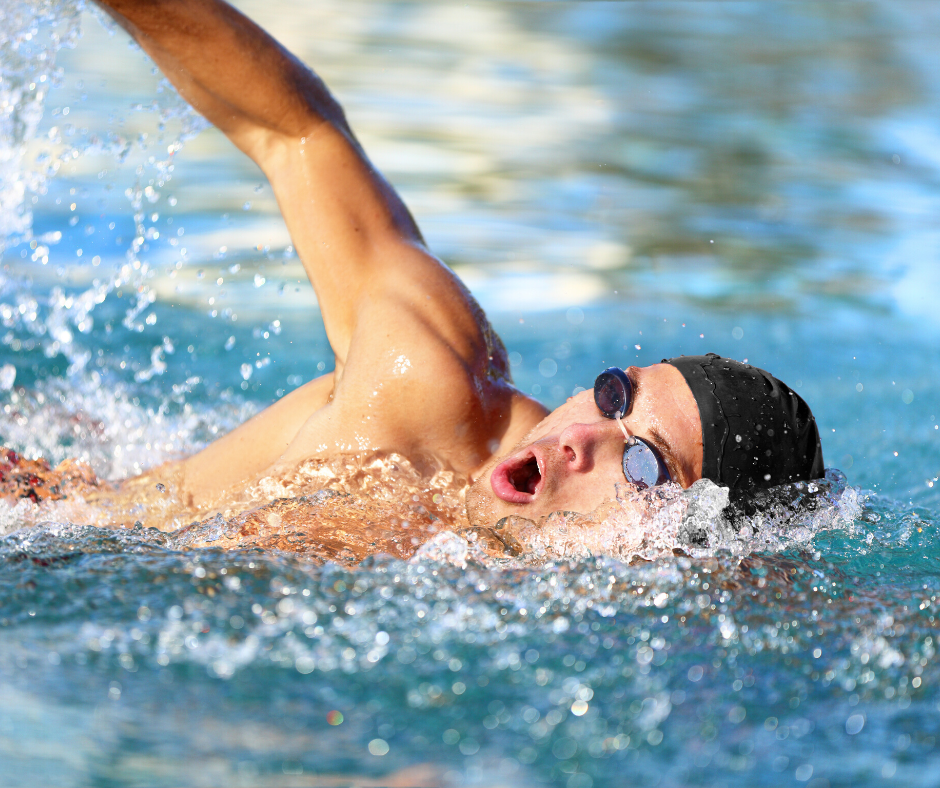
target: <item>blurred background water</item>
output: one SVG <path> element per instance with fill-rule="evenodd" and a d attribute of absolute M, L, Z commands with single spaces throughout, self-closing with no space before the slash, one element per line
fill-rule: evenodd
<path fill-rule="evenodd" d="M 540 569 L 375 561 L 355 572 L 275 554 L 174 550 L 154 534 L 102 535 L 74 524 L 21 531 L 0 541 L 0 744 L 4 784 L 149 785 L 615 785 L 938 785 L 938 672 L 934 665 L 940 400 L 937 394 L 940 170 L 940 11 L 933 3 L 299 2 L 237 4 L 325 77 L 376 164 L 403 193 L 433 250 L 468 282 L 508 346 L 517 384 L 554 407 L 608 364 L 651 363 L 681 353 L 715 351 L 768 368 L 799 390 L 818 414 L 827 464 L 847 474 L 851 502 L 804 540 L 756 554 L 771 563 L 736 572 L 731 554 L 626 566 L 604 558 Z M 197 448 L 332 364 L 314 300 L 261 172 L 183 105 L 126 36 L 78 5 L 32 0 L 2 4 L 0 218 L 4 249 L 0 282 L 0 438 L 27 456 L 88 459 L 102 476 L 117 478 Z M 4 508 L 0 533 L 14 531 L 22 511 Z"/>

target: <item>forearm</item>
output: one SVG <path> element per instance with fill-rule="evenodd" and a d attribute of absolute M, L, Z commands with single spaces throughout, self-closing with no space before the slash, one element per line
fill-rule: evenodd
<path fill-rule="evenodd" d="M 231 138 L 234 143 L 253 158 L 259 158 L 258 148 L 272 135 L 300 138 L 321 122 L 330 121 L 351 138 L 341 108 L 318 77 L 256 24 L 221 0 L 97 0 L 136 40 L 190 104 Z"/>

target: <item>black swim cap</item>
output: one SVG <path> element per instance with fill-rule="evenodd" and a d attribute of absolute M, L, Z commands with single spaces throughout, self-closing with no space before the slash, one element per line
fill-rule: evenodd
<path fill-rule="evenodd" d="M 761 369 L 710 353 L 703 356 L 684 356 L 664 360 L 682 373 L 696 400 L 702 424 L 703 452 L 702 477 L 733 489 L 745 490 L 769 487 L 785 483 L 820 478 L 824 473 L 822 450 L 815 418 L 806 402 L 785 384 Z"/>

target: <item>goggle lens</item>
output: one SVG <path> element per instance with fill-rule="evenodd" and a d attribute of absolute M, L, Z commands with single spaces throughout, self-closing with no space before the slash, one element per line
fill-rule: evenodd
<path fill-rule="evenodd" d="M 656 450 L 641 438 L 634 437 L 625 447 L 622 462 L 622 468 L 626 480 L 640 489 L 645 489 L 662 484 L 671 478 L 668 470 Z M 613 367 L 601 373 L 596 379 L 594 386 L 594 397 L 597 407 L 604 416 L 611 419 L 624 418 L 630 410 L 634 392 L 632 382 L 623 370 Z"/>
<path fill-rule="evenodd" d="M 662 484 L 669 480 L 670 476 L 662 461 L 651 447 L 642 438 L 634 438 L 635 443 L 625 446 L 622 463 L 625 478 L 639 489 L 645 489 Z"/>
<path fill-rule="evenodd" d="M 616 418 L 618 414 L 622 418 L 626 416 L 632 402 L 633 394 L 633 387 L 631 381 L 623 371 L 617 368 L 609 368 L 600 374 L 596 379 L 594 386 L 594 397 L 596 405 L 604 416 L 608 418 Z"/>

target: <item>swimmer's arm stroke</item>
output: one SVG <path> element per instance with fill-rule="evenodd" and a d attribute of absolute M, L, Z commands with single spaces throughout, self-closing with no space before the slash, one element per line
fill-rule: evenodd
<path fill-rule="evenodd" d="M 545 408 L 511 387 L 505 350 L 462 281 L 427 250 L 417 225 L 399 195 L 374 168 L 349 127 L 344 112 L 320 78 L 251 20 L 221 0 L 97 0 L 137 41 L 189 103 L 257 163 L 270 182 L 298 254 L 316 292 L 335 363 L 334 373 L 306 384 L 231 433 L 181 463 L 182 487 L 197 500 L 205 500 L 254 476 L 313 457 L 371 449 L 433 455 L 460 472 L 469 472 L 485 460 L 495 442 L 516 442 L 533 417 L 544 417 Z"/>
<path fill-rule="evenodd" d="M 328 337 L 336 358 L 336 380 L 339 385 L 357 329 L 362 333 L 364 315 L 396 330 L 404 313 L 413 312 L 427 296 L 444 299 L 443 307 L 418 316 L 420 324 L 468 362 L 479 355 L 481 327 L 471 298 L 455 276 L 427 251 L 418 227 L 401 198 L 372 165 L 351 130 L 342 109 L 320 78 L 261 28 L 222 0 L 97 0 L 130 33 L 190 104 L 260 166 L 270 181 L 299 256 L 316 291 Z M 406 318 L 402 330 L 414 329 Z"/>

